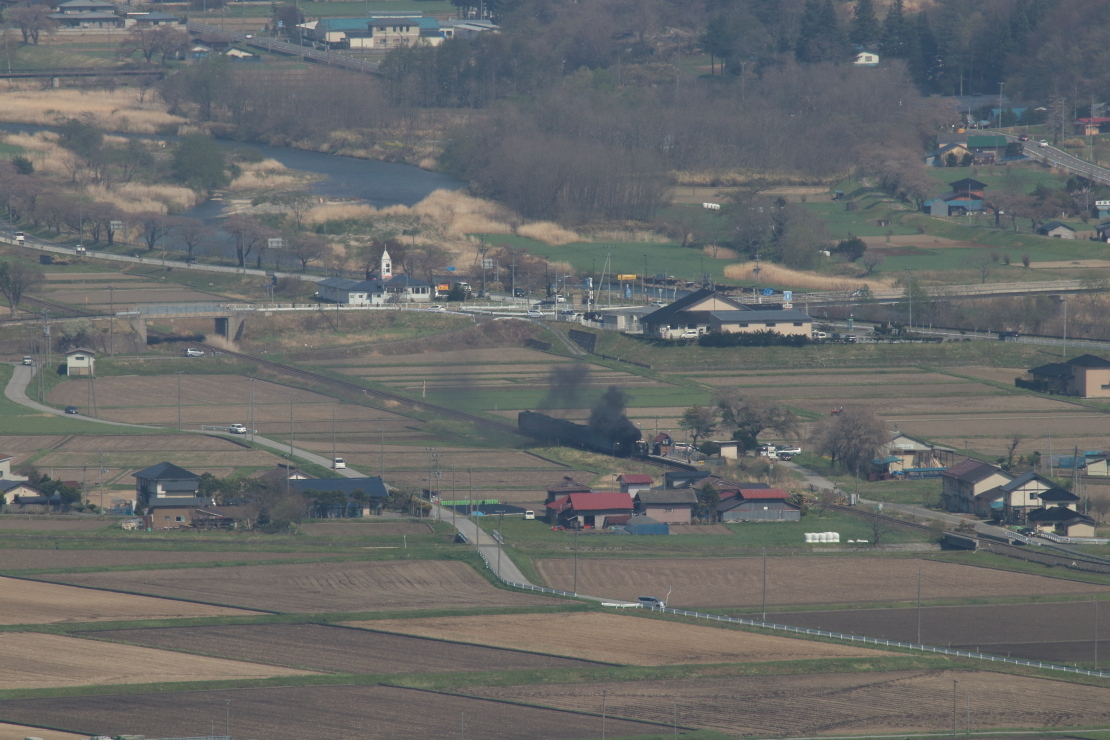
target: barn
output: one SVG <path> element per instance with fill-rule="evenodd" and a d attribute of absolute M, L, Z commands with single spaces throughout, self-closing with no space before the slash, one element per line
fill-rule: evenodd
<path fill-rule="evenodd" d="M 801 515 L 800 507 L 787 501 L 791 495 L 787 490 L 773 488 L 751 489 L 741 488 L 735 496 L 719 504 L 717 508 L 718 519 L 723 522 L 768 521 L 800 521 Z"/>

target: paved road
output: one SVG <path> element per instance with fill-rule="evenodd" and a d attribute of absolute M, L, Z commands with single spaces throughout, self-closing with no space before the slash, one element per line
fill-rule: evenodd
<path fill-rule="evenodd" d="M 38 411 L 101 424 L 159 431 L 166 430 L 160 427 L 104 420 L 82 414 L 68 415 L 61 410 L 40 403 L 29 398 L 26 391 L 34 376 L 35 367 L 16 364 L 11 379 L 5 388 L 5 396 L 15 403 Z M 452 521 L 457 530 L 465 534 L 468 540 L 483 551 L 496 572 L 498 563 L 498 545 L 489 535 L 481 531 L 475 522 L 456 513 L 453 520 L 451 510 L 436 506 L 436 515 L 446 521 Z M 502 554 L 500 559 L 501 575 L 504 579 L 532 586 L 507 555 Z M 302 448 L 297 448 L 294 443 L 293 454 L 302 459 L 329 468 L 332 463 L 330 459 Z M 289 444 L 253 434 L 252 441 L 285 455 L 291 450 Z M 340 476 L 348 478 L 362 478 L 364 474 L 354 469 L 349 468 L 336 471 Z M 219 432 L 197 430 L 182 430 L 191 433 L 213 435 Z M 243 438 L 238 435 L 225 434 L 221 436 L 237 441 Z"/>
<path fill-rule="evenodd" d="M 1034 160 L 1062 168 L 1074 174 L 1078 174 L 1099 182 L 1110 182 L 1110 170 L 1093 164 L 1051 145 L 1041 146 L 1035 141 L 1024 142 L 1023 150 L 1025 155 Z M 1008 141 L 1014 142 L 1019 141 L 1019 136 L 1012 134 L 1004 134 Z"/>

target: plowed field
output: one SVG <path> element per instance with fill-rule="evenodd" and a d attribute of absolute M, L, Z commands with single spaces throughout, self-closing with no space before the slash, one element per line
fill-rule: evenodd
<path fill-rule="evenodd" d="M 103 685 L 259 678 L 290 675 L 309 675 L 308 671 L 171 652 L 130 645 L 118 645 L 64 636 L 35 633 L 0 633 L 0 689 L 18 689 L 69 686 Z"/>
<path fill-rule="evenodd" d="M 617 717 L 670 722 L 677 703 L 678 724 L 722 731 L 731 735 L 792 736 L 875 734 L 952 731 L 953 679 L 958 679 L 959 732 L 966 730 L 966 701 L 970 697 L 971 731 L 997 727 L 1048 728 L 1103 726 L 1110 721 L 1110 690 L 1066 683 L 1065 700 L 1055 688 L 1065 685 L 1049 680 L 980 672 L 938 671 L 904 671 L 886 673 L 803 675 L 632 682 L 604 684 L 552 685 L 472 689 L 470 694 L 572 709 L 600 711 L 602 689 L 608 690 L 607 710 Z"/>
<path fill-rule="evenodd" d="M 410 673 L 565 668 L 581 667 L 591 665 L 582 661 L 478 646 L 453 644 L 400 635 L 319 625 L 238 625 L 232 626 L 107 631 L 95 633 L 97 638 L 161 648 L 187 650 L 239 660 L 268 663 L 317 670 L 353 673 Z"/>
<path fill-rule="evenodd" d="M 96 587 L 119 589 L 159 596 L 171 596 L 252 609 L 293 612 L 360 611 L 435 608 L 459 608 L 508 605 L 550 604 L 551 600 L 544 597 L 513 593 L 495 588 L 469 566 L 461 563 L 438 561 L 410 561 L 406 562 L 359 562 L 226 567 L 219 570 L 216 578 L 209 569 L 197 569 L 45 575 L 46 580 Z"/>
<path fill-rule="evenodd" d="M 0 624 L 37 624 L 108 621 L 237 615 L 248 615 L 248 611 L 185 602 L 84 589 L 61 585 L 0 577 Z"/>
<path fill-rule="evenodd" d="M 514 649 L 527 650 L 620 664 L 651 665 L 776 661 L 839 657 L 873 657 L 883 654 L 873 650 L 715 628 L 680 624 L 622 615 L 594 613 L 557 613 L 536 615 L 491 615 L 467 617 L 392 620 L 350 623 L 370 629 Z"/>
<path fill-rule="evenodd" d="M 460 737 L 464 721 L 466 737 L 487 740 L 551 740 L 601 737 L 601 717 L 592 716 L 384 686 L 328 686 L 192 692 L 166 697 L 147 695 L 117 695 L 39 699 L 0 701 L 0 716 L 16 721 L 70 728 L 90 734 L 142 734 L 148 737 L 207 736 L 216 717 L 216 732 L 224 730 L 222 710 L 231 699 L 228 730 L 233 737 L 272 740 L 304 740 L 308 738 L 358 738 L 362 740 L 423 740 Z M 609 718 L 606 723 L 607 737 L 648 734 L 659 729 L 655 726 Z"/>
<path fill-rule="evenodd" d="M 24 549 L 5 548 L 0 550 L 0 571 L 10 571 L 34 569 L 110 567 L 125 565 L 165 563 L 235 562 L 242 561 L 298 559 L 310 559 L 314 556 L 324 558 L 329 554 L 255 552 L 138 551 L 132 550 L 80 550 Z"/>
<path fill-rule="evenodd" d="M 61 519 L 45 515 L 35 518 L 18 518 L 6 516 L 0 516 L 0 530 L 58 531 L 91 531 L 109 526 L 115 522 L 105 519 L 90 518 L 85 520 Z"/>
<path fill-rule="evenodd" d="M 915 600 L 918 569 L 922 571 L 922 595 L 923 599 L 991 597 L 1033 594 L 1044 595 L 1107 592 L 1110 588 L 1046 577 L 923 560 L 884 558 L 788 557 L 767 559 L 767 604 L 836 604 Z M 758 606 L 762 598 L 762 563 L 754 558 L 620 559 L 578 559 L 578 591 L 615 599 L 634 600 L 641 594 L 663 596 L 673 587 L 668 603 L 679 608 L 698 607 Z M 536 567 L 547 586 L 560 589 L 573 589 L 573 560 L 560 558 L 537 561 Z"/>
<path fill-rule="evenodd" d="M 360 520 L 354 520 L 350 523 L 346 522 L 326 522 L 306 524 L 300 527 L 306 534 L 315 536 L 356 537 L 377 536 L 425 535 L 434 533 L 432 527 L 428 524 L 416 522 L 381 522 L 365 523 Z"/>

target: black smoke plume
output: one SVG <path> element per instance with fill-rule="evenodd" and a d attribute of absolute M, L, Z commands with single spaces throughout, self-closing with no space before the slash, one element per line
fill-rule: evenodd
<path fill-rule="evenodd" d="M 592 408 L 590 413 L 589 424 L 590 428 L 599 433 L 607 435 L 624 443 L 634 442 L 641 439 L 641 431 L 627 417 L 625 411 L 629 397 L 623 390 L 612 384 Z"/>
<path fill-rule="evenodd" d="M 583 405 L 582 400 L 583 393 L 589 382 L 589 369 L 587 365 L 579 363 L 571 365 L 556 365 L 552 367 L 548 377 L 548 391 L 537 407 L 543 409 L 558 409 L 579 408 Z"/>

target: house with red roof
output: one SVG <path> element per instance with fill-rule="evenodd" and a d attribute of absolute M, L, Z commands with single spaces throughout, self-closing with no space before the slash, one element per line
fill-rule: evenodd
<path fill-rule="evenodd" d="M 588 493 L 570 493 L 547 504 L 550 522 L 570 528 L 594 528 L 599 529 L 621 523 L 627 523 L 634 510 L 632 496 L 626 492 L 592 492 Z"/>
<path fill-rule="evenodd" d="M 617 479 L 621 491 L 634 495 L 641 491 L 649 490 L 654 484 L 653 477 L 649 474 L 634 474 L 627 473 L 620 475 Z"/>
<path fill-rule="evenodd" d="M 592 489 L 587 485 L 579 483 L 569 476 L 563 476 L 562 480 L 557 483 L 547 486 L 546 493 L 545 503 L 550 503 L 558 499 L 571 493 L 589 493 Z"/>
<path fill-rule="evenodd" d="M 774 521 L 801 521 L 801 508 L 789 501 L 791 494 L 783 488 L 747 488 L 741 487 L 735 495 L 721 502 L 717 508 L 717 517 L 723 522 Z"/>

